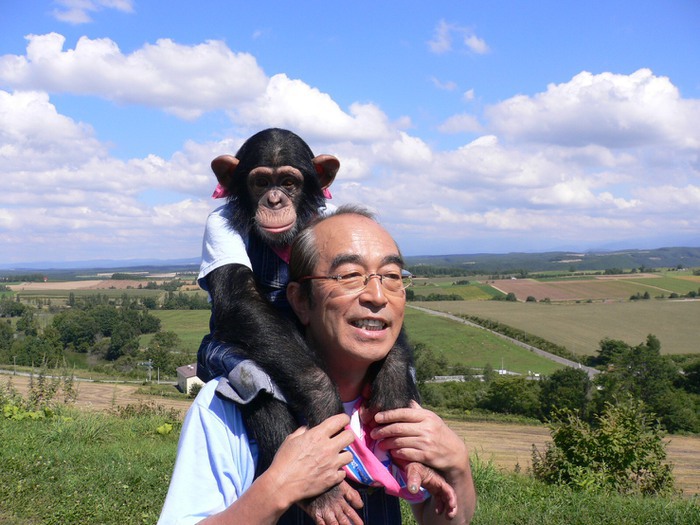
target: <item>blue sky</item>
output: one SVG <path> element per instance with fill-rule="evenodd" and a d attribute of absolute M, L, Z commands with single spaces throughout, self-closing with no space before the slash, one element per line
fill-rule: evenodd
<path fill-rule="evenodd" d="M 206 214 L 221 203 L 210 198 L 215 182 L 208 163 L 220 153 L 234 153 L 246 137 L 268 126 L 286 127 L 300 134 L 317 154 L 330 153 L 339 157 L 342 166 L 333 188 L 333 203 L 361 202 L 374 209 L 407 255 L 559 250 L 576 251 L 700 244 L 700 21 L 700 3 L 694 0 L 598 2 L 524 1 L 285 2 L 88 0 L 0 1 L 0 265 L 44 261 L 198 257 Z"/>

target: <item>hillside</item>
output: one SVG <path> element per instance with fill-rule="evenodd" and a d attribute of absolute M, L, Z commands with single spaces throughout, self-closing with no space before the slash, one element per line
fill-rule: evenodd
<path fill-rule="evenodd" d="M 577 271 L 601 271 L 611 268 L 627 269 L 644 267 L 649 268 L 673 268 L 682 267 L 687 268 L 700 266 L 700 247 L 671 247 L 648 250 L 639 250 L 635 249 L 609 252 L 602 251 L 581 253 L 567 252 L 521 253 L 424 256 L 406 256 L 407 265 L 411 267 L 427 266 L 460 268 L 475 273 L 494 273 L 528 271 L 569 271 L 573 269 Z"/>
<path fill-rule="evenodd" d="M 629 269 L 642 267 L 655 268 L 700 267 L 700 247 L 671 247 L 647 250 L 635 249 L 617 251 L 561 252 L 487 254 L 465 254 L 405 256 L 408 267 L 432 266 L 442 268 L 458 268 L 475 273 L 531 272 L 540 271 L 601 271 L 611 268 Z M 88 278 L 92 275 L 114 272 L 127 272 L 148 274 L 161 272 L 196 273 L 199 267 L 199 259 L 194 258 L 185 260 L 113 260 L 6 264 L 0 260 L 0 279 L 24 274 L 43 273 L 53 280 Z"/>

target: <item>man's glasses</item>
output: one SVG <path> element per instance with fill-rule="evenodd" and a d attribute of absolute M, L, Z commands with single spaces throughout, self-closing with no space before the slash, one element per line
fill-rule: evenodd
<path fill-rule="evenodd" d="M 362 292 L 367 286 L 371 277 L 377 277 L 387 293 L 399 295 L 408 287 L 412 285 L 412 275 L 406 271 L 394 272 L 363 274 L 359 272 L 351 272 L 343 274 L 328 276 L 306 276 L 299 279 L 299 282 L 320 279 L 336 281 L 342 291 L 347 294 L 354 294 Z"/>

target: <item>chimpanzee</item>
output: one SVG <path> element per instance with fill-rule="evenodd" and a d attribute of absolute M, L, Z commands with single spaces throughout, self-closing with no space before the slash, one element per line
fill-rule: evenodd
<path fill-rule="evenodd" d="M 228 203 L 212 213 L 207 222 L 199 282 L 212 298 L 211 333 L 204 338 L 198 353 L 198 375 L 205 381 L 217 375 L 226 375 L 237 396 L 247 429 L 258 444 L 259 454 L 256 476 L 268 467 L 281 442 L 303 422 L 313 426 L 344 409 L 337 390 L 304 340 L 286 299 L 289 248 L 296 233 L 326 208 L 324 195 L 339 169 L 339 160 L 331 155 L 314 156 L 308 145 L 293 132 L 274 128 L 259 132 L 245 142 L 235 156 L 224 155 L 212 160 L 212 168 L 219 182 L 218 194 L 228 196 Z M 412 354 L 403 336 L 383 362 L 376 364 L 369 407 L 382 410 L 407 406 L 419 396 L 412 374 Z"/>

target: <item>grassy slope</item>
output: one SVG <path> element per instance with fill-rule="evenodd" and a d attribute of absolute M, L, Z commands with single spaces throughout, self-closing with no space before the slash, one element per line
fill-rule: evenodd
<path fill-rule="evenodd" d="M 408 308 L 406 314 L 406 328 L 411 342 L 415 344 L 420 343 L 425 345 L 437 354 L 443 353 L 450 361 L 476 367 L 484 367 L 488 362 L 495 368 L 500 368 L 502 364 L 508 370 L 525 374 L 530 371 L 548 375 L 562 366 L 538 356 L 484 330 L 466 325 L 447 319 L 430 315 Z"/>

